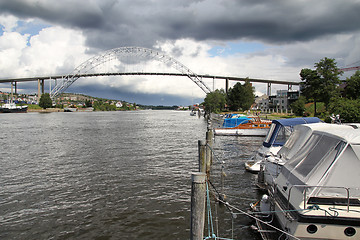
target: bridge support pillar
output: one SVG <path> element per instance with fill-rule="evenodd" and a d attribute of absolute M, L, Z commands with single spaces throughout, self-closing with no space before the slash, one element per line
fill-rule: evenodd
<path fill-rule="evenodd" d="M 271 83 L 267 83 L 267 95 L 270 96 L 271 94 Z"/>
<path fill-rule="evenodd" d="M 40 99 L 42 94 L 44 93 L 44 80 L 42 80 L 38 79 L 38 103 Z"/>
<path fill-rule="evenodd" d="M 41 90 L 43 95 L 44 91 L 44 87 L 45 83 L 44 85 L 45 81 L 46 80 L 41 80 Z"/>
<path fill-rule="evenodd" d="M 14 82 L 11 82 L 11 88 L 10 101 L 12 104 L 13 100 L 13 94 Z"/>
<path fill-rule="evenodd" d="M 225 79 L 226 83 L 225 81 L 225 92 L 228 93 L 229 87 L 229 79 Z"/>

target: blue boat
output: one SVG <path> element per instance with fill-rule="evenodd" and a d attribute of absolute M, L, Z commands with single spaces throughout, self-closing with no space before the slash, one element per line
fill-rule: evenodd
<path fill-rule="evenodd" d="M 230 113 L 232 114 L 227 114 L 224 119 L 222 126 L 222 128 L 232 128 L 244 123 L 248 122 L 251 119 L 247 116 L 245 115 L 235 114 Z"/>
<path fill-rule="evenodd" d="M 302 117 L 300 118 L 294 118 L 273 120 L 267 135 L 266 136 L 261 147 L 260 147 L 256 153 L 249 161 L 245 162 L 245 169 L 251 172 L 256 173 L 260 171 L 261 162 L 265 159 L 264 158 L 272 155 L 276 155 L 277 153 L 284 144 L 289 137 L 293 130 L 294 126 L 301 124 L 306 124 L 322 122 L 319 118 L 315 117 Z"/>

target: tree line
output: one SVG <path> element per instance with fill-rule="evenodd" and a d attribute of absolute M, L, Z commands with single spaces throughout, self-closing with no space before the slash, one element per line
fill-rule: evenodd
<path fill-rule="evenodd" d="M 254 95 L 255 90 L 251 83 L 247 79 L 243 85 L 239 82 L 234 85 L 234 87 L 229 89 L 228 94 L 222 89 L 219 90 L 217 89 L 214 91 L 207 94 L 204 100 L 203 104 L 207 112 L 212 112 L 219 113 L 227 109 L 234 111 L 244 111 L 249 109 L 254 102 L 255 98 L 255 93 Z"/>
<path fill-rule="evenodd" d="M 337 66 L 335 59 L 325 57 L 318 62 L 314 64 L 315 69 L 305 68 L 301 70 L 300 75 L 301 80 L 300 87 L 300 98 L 290 106 L 296 116 L 308 116 L 313 114 L 305 109 L 309 105 L 314 105 L 314 116 L 330 121 L 330 115 L 340 115 L 342 122 L 360 122 L 360 71 L 356 71 L 353 75 L 344 81 L 340 80 L 340 76 L 344 73 Z M 232 111 L 244 111 L 249 109 L 254 102 L 255 97 L 254 93 L 254 89 L 248 80 L 244 84 L 238 83 L 226 93 L 223 89 L 217 90 L 207 94 L 203 104 L 207 112 L 213 112 L 218 113 L 228 109 Z"/>
<path fill-rule="evenodd" d="M 337 66 L 335 59 L 327 58 L 326 57 L 314 64 L 315 70 L 306 68 L 301 70 L 300 77 L 302 81 L 300 85 L 301 95 L 297 101 L 292 104 L 292 108 L 296 115 L 303 116 L 310 115 L 306 110 L 306 104 L 310 103 L 314 105 L 314 116 L 318 116 L 328 121 L 331 114 L 340 115 L 341 120 L 344 122 L 360 122 L 360 71 L 356 71 L 352 76 L 347 78 L 345 81 L 341 81 L 340 76 L 344 73 Z M 318 105 L 324 105 L 324 109 L 318 109 Z"/>

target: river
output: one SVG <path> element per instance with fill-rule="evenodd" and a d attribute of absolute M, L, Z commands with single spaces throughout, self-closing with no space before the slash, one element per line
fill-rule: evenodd
<path fill-rule="evenodd" d="M 191 117 L 188 112 L 174 111 L 135 111 L 131 112 L 101 112 L 0 114 L 0 239 L 95 239 L 99 240 L 114 239 L 189 239 L 190 214 L 191 172 L 198 170 L 198 162 L 197 141 L 205 139 L 206 123 L 203 118 Z M 230 203 L 244 210 L 259 197 L 254 188 L 255 175 L 245 172 L 242 164 L 262 143 L 262 138 L 216 137 L 214 147 L 217 158 L 224 162 L 226 174 L 224 189 Z M 239 214 L 234 220 L 225 208 L 217 205 L 216 209 L 219 222 L 219 236 L 237 239 L 260 239 L 250 228 L 251 220 L 247 217 Z M 221 165 L 214 161 L 212 177 L 215 186 L 221 187 L 220 174 Z"/>

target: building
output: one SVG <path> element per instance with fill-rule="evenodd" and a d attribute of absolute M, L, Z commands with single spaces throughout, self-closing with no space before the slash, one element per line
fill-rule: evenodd
<path fill-rule="evenodd" d="M 263 112 L 286 112 L 291 109 L 290 108 L 291 104 L 296 101 L 299 97 L 299 91 L 295 90 L 278 90 L 276 95 L 272 96 L 268 96 L 267 98 L 263 98 L 259 101 L 258 105 L 258 109 L 259 109 Z"/>
<path fill-rule="evenodd" d="M 119 108 L 121 108 L 123 106 L 122 101 L 121 103 L 120 101 L 116 103 L 116 107 Z"/>

